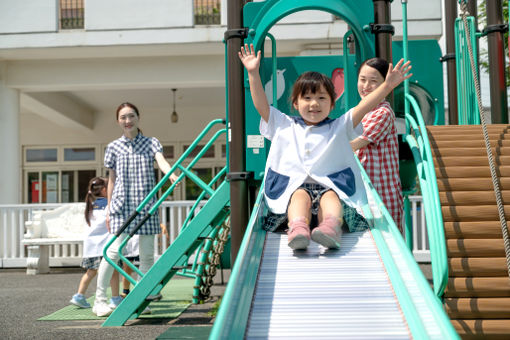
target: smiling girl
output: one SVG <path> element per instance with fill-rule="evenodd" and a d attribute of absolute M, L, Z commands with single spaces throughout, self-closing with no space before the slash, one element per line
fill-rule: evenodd
<path fill-rule="evenodd" d="M 262 118 L 260 122 L 260 133 L 272 143 L 266 163 L 264 192 L 270 214 L 266 220 L 265 229 L 273 231 L 287 219 L 288 223 L 288 246 L 294 250 L 307 248 L 311 239 L 327 248 L 340 248 L 341 228 L 344 220 L 351 231 L 367 228 L 367 223 L 359 213 L 367 200 L 363 182 L 349 142 L 362 133 L 361 120 L 402 81 L 410 77 L 410 62 L 403 64 L 402 60 L 386 74 L 386 80 L 355 107 L 337 119 L 327 118 L 334 106 L 335 93 L 333 84 L 329 78 L 317 72 L 306 72 L 299 77 L 293 87 L 291 98 L 292 107 L 299 112 L 299 117 L 291 117 L 269 106 L 263 89 L 259 72 L 261 52 L 255 52 L 253 45 L 244 45 L 239 53 L 239 57 L 248 73 L 251 96 L 256 109 Z"/>

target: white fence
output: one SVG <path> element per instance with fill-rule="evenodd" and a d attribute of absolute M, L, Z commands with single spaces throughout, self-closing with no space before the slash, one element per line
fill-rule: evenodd
<path fill-rule="evenodd" d="M 26 252 L 25 248 L 21 243 L 25 230 L 25 221 L 31 220 L 33 211 L 53 209 L 62 205 L 60 204 L 20 204 L 18 205 L 0 205 L 0 268 L 5 268 L 26 267 Z M 159 257 L 162 253 L 177 236 L 182 225 L 195 202 L 196 201 L 169 201 L 161 204 L 160 209 L 161 222 L 167 226 L 168 234 L 168 239 L 164 234 L 156 238 L 155 257 Z M 50 250 L 50 266 L 77 266 L 81 263 L 82 245 L 54 245 Z M 197 213 L 202 204 L 197 209 Z"/>
<path fill-rule="evenodd" d="M 61 204 L 21 204 L 19 205 L 0 205 L 0 268 L 7 268 L 26 267 L 26 249 L 21 243 L 25 229 L 25 221 L 32 219 L 33 210 L 39 210 L 54 209 Z M 168 232 L 168 238 L 163 235 L 156 239 L 155 256 L 159 257 L 162 253 L 178 235 L 181 226 L 195 201 L 170 201 L 162 203 L 160 210 L 161 222 L 167 226 Z M 430 254 L 425 224 L 425 218 L 421 208 L 422 204 L 422 196 L 411 196 L 413 232 L 413 254 L 418 262 L 430 262 Z M 78 266 L 81 261 L 82 245 L 61 245 L 53 247 L 50 254 L 50 266 Z"/>

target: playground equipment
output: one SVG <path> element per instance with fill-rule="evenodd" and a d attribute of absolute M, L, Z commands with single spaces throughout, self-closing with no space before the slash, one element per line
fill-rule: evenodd
<path fill-rule="evenodd" d="M 469 125 L 481 122 L 482 126 L 443 126 L 442 72 L 440 64 L 430 63 L 430 56 L 441 54 L 436 41 L 407 42 L 407 1 L 402 1 L 403 42 L 393 44 L 393 59 L 413 60 L 414 83 L 407 80 L 402 88 L 396 90 L 394 106 L 398 115 L 405 119 L 406 131 L 401 137 L 401 148 L 407 148 L 410 157 L 401 159 L 405 195 L 414 192 L 418 186 L 423 197 L 432 263 L 433 285 L 431 289 L 409 251 L 412 235 L 408 224 L 403 239 L 363 170 L 364 182 L 371 203 L 362 208 L 373 225 L 369 231 L 345 234 L 340 251 L 329 252 L 313 244 L 306 252 L 295 254 L 286 245 L 286 234 L 266 233 L 262 228 L 262 217 L 268 212 L 263 200 L 264 166 L 269 146 L 258 132 L 258 119 L 245 81 L 244 136 L 246 140 L 245 173 L 225 171 L 231 180 L 250 180 L 259 191 L 239 247 L 235 249 L 236 259 L 210 338 L 219 339 L 298 337 L 307 338 L 385 338 L 448 339 L 485 337 L 504 338 L 510 336 L 510 290 L 507 277 L 510 252 L 503 203 L 507 193 L 503 191 L 509 184 L 506 165 L 504 135 L 509 127 L 497 125 L 486 127 L 483 119 L 476 118 L 481 113 L 477 68 L 472 48 L 474 31 L 473 21 L 464 15 L 457 25 L 457 44 L 458 48 L 459 96 L 467 100 L 456 103 L 463 112 L 458 121 Z M 289 113 L 286 100 L 290 86 L 303 70 L 314 69 L 332 76 L 343 85 L 343 91 L 337 91 L 337 108 L 331 115 L 337 117 L 357 103 L 356 71 L 361 61 L 376 55 L 371 28 L 373 2 L 369 0 L 350 1 L 334 0 L 270 0 L 248 4 L 243 8 L 245 30 L 240 28 L 235 33 L 257 49 L 264 49 L 266 38 L 271 40 L 271 58 L 264 58 L 261 68 L 261 77 L 273 105 Z M 211 188 L 221 175 L 207 185 L 188 169 L 177 163 L 173 168 L 197 182 L 209 199 L 200 211 L 187 219 L 178 238 L 136 285 L 134 289 L 105 322 L 104 326 L 117 326 L 138 315 L 150 302 L 146 297 L 156 294 L 175 274 L 190 275 L 203 282 L 202 275 L 218 264 L 217 251 L 210 265 L 203 261 L 216 245 L 225 243 L 229 227 L 225 220 L 238 206 L 229 190 L 233 183 L 222 182 L 215 191 Z M 326 11 L 345 20 L 350 28 L 343 38 L 343 56 L 277 57 L 277 42 L 268 30 L 284 16 L 303 10 Z M 127 222 L 125 228 L 169 177 L 168 173 Z M 187 269 L 188 259 L 198 248 L 200 261 Z M 490 173 L 497 198 L 485 191 Z M 173 190 L 174 184 L 150 210 L 149 215 L 155 212 L 159 203 Z M 348 39 L 354 39 L 355 53 L 346 48 Z M 483 157 L 482 137 L 488 153 L 489 165 Z M 499 169 L 492 160 L 492 151 L 496 152 Z M 468 57 L 464 50 L 471 49 Z"/>

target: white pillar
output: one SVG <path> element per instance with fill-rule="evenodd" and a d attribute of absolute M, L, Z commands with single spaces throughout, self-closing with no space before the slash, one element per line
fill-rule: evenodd
<path fill-rule="evenodd" d="M 0 204 L 16 204 L 21 203 L 21 158 L 19 112 L 19 91 L 5 86 L 5 64 L 0 63 L 0 194 Z"/>

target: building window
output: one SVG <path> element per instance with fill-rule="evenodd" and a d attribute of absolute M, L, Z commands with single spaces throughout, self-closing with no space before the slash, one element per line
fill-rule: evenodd
<path fill-rule="evenodd" d="M 26 162 L 57 162 L 57 148 L 51 148 L 47 149 L 27 149 L 26 152 Z"/>
<path fill-rule="evenodd" d="M 172 145 L 166 145 L 168 146 L 163 146 L 163 154 L 166 159 L 173 159 L 175 155 L 174 154 L 174 146 Z"/>
<path fill-rule="evenodd" d="M 64 161 L 94 161 L 95 159 L 95 148 L 64 148 Z"/>
<path fill-rule="evenodd" d="M 84 29 L 84 0 L 60 0 L 60 29 Z"/>
<path fill-rule="evenodd" d="M 193 158 L 197 156 L 202 150 L 204 147 L 204 145 L 197 145 L 190 153 L 188 156 L 188 158 Z M 215 157 L 215 153 L 214 146 L 210 146 L 208 150 L 203 154 L 202 158 L 213 158 Z M 188 149 L 190 145 L 184 145 L 183 148 L 183 154 Z"/>
<path fill-rule="evenodd" d="M 203 190 L 203 189 L 196 184 L 192 179 L 186 178 L 185 183 L 185 200 L 196 200 L 199 196 Z M 208 184 L 212 179 L 212 168 L 197 168 L 192 171 L 202 180 Z M 207 196 L 204 198 L 208 198 Z"/>
<path fill-rule="evenodd" d="M 221 0 L 194 0 L 194 11 L 195 25 L 221 25 Z"/>

